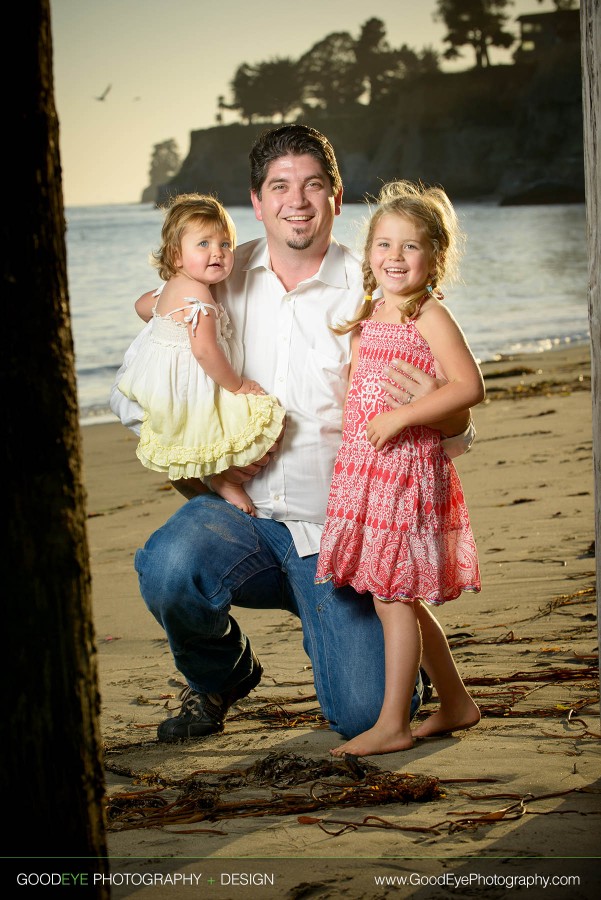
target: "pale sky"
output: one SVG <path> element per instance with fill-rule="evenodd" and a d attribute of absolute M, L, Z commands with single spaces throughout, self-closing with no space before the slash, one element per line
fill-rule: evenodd
<path fill-rule="evenodd" d="M 147 182 L 153 145 L 174 138 L 182 159 L 188 154 L 191 131 L 214 125 L 219 94 L 230 100 L 229 85 L 238 66 L 243 62 L 253 64 L 277 57 L 298 58 L 314 44 L 334 31 L 347 31 L 357 38 L 363 23 L 373 16 L 383 20 L 391 46 L 398 47 L 404 43 L 418 52 L 428 45 L 442 51 L 443 24 L 433 21 L 436 0 L 379 0 L 375 8 L 359 0 L 306 0 L 293 6 L 278 0 L 233 0 L 223 6 L 201 0 L 51 0 L 55 93 L 59 124 L 65 206 L 123 203 L 137 203 Z M 517 34 L 516 15 L 549 11 L 554 7 L 550 0 L 517 0 L 510 9 L 510 29 Z M 473 67 L 473 53 L 466 47 L 459 68 Z M 110 83 L 111 88 L 103 102 L 95 100 Z M 226 113 L 226 122 L 237 120 L 233 114 Z"/>

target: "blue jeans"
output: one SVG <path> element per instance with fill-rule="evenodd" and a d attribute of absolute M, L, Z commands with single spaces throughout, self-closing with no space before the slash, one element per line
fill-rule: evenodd
<path fill-rule="evenodd" d="M 136 552 L 135 563 L 143 598 L 150 611 L 165 630 L 176 665 L 193 689 L 202 693 L 226 693 L 250 673 L 252 666 L 250 642 L 230 614 L 231 606 L 285 609 L 300 618 L 303 632 L 303 646 L 311 662 L 318 701 L 332 729 L 349 738 L 374 725 L 380 711 L 384 689 L 384 651 L 382 630 L 370 595 L 359 595 L 350 588 L 335 589 L 331 583 L 314 585 L 317 555 L 300 558 L 286 525 L 275 520 L 250 517 L 212 493 L 190 499 Z M 422 703 L 418 687 L 412 700 L 412 716 Z"/>

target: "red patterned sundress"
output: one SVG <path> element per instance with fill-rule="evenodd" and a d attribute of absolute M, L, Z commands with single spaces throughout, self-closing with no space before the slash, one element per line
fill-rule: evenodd
<path fill-rule="evenodd" d="M 424 426 L 409 427 L 387 443 L 381 451 L 376 451 L 366 437 L 366 423 L 375 415 L 388 409 L 383 391 L 379 384 L 385 367 L 400 357 L 432 376 L 436 375 L 433 353 L 411 319 L 404 323 L 388 323 L 367 319 L 362 324 L 358 363 L 348 394 L 342 443 L 336 459 L 317 567 L 316 583 L 332 580 L 337 587 L 349 584 L 359 593 L 369 592 L 383 601 L 412 601 L 418 598 L 436 606 L 459 596 L 462 591 L 479 591 L 481 587 L 477 552 L 460 481 L 453 463 L 442 448 L 440 432 Z"/>

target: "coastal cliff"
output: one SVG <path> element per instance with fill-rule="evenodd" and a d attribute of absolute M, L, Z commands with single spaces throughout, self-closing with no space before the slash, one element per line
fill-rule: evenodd
<path fill-rule="evenodd" d="M 346 113 L 310 112 L 298 120 L 325 133 L 334 145 L 342 175 L 346 202 L 359 202 L 368 194 L 376 194 L 382 182 L 398 177 L 443 185 L 453 199 L 495 198 L 502 203 L 541 202 L 584 202 L 584 181 L 580 58 L 573 54 L 546 59 L 543 64 L 500 66 L 457 73 L 437 73 L 402 83 L 395 97 L 379 105 L 356 106 Z M 250 125 L 231 124 L 191 132 L 190 151 L 177 176 L 157 190 L 156 201 L 159 205 L 180 191 L 214 192 L 225 205 L 240 205 L 249 202 L 248 152 L 256 136 L 273 124 L 263 122 Z"/>

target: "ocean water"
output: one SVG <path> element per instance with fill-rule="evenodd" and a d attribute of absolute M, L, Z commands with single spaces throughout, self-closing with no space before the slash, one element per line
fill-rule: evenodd
<path fill-rule="evenodd" d="M 588 341 L 586 224 L 584 205 L 500 207 L 487 203 L 463 203 L 456 206 L 467 241 L 461 268 L 461 282 L 446 291 L 446 302 L 460 324 L 476 357 L 483 362 L 514 353 L 543 351 L 568 342 L 581 343 Z M 160 283 L 148 257 L 159 245 L 163 214 L 151 205 L 67 207 L 67 266 L 81 424 L 115 421 L 108 407 L 108 394 L 127 347 L 143 325 L 132 308 L 136 298 Z M 335 239 L 360 252 L 367 209 L 363 204 L 345 205 L 333 228 Z M 262 235 L 262 227 L 249 207 L 229 208 L 237 228 L 239 243 Z"/>

